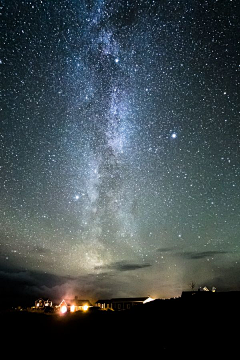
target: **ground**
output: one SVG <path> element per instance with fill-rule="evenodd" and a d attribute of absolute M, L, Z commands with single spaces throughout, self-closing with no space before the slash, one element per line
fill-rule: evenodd
<path fill-rule="evenodd" d="M 18 354 L 27 354 L 32 356 L 40 352 L 44 355 L 55 356 L 64 354 L 73 355 L 80 352 L 90 352 L 92 358 L 101 355 L 141 355 L 143 351 L 147 351 L 148 356 L 158 353 L 181 354 L 205 354 L 220 354 L 223 350 L 229 353 L 237 348 L 236 330 L 237 318 L 237 305 L 224 307 L 220 304 L 202 304 L 196 303 L 186 304 L 179 300 L 165 301 L 161 300 L 148 305 L 144 305 L 132 310 L 120 312 L 105 312 L 101 311 L 95 312 L 68 314 L 66 315 L 22 312 L 8 312 L 1 315 L 1 323 L 4 330 L 2 344 L 10 352 L 14 351 Z"/>

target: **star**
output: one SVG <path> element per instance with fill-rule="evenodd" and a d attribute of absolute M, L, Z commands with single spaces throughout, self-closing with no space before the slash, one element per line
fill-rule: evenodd
<path fill-rule="evenodd" d="M 1 266 L 7 266 L 2 273 L 16 285 L 15 274 L 19 274 L 19 287 L 22 283 L 22 269 L 37 275 L 32 294 L 36 292 L 42 274 L 49 274 L 53 280 L 52 289 L 57 288 L 55 276 L 70 291 L 68 284 L 64 284 L 66 277 L 75 289 L 74 278 L 79 284 L 79 289 L 91 289 L 87 296 L 92 297 L 108 294 L 114 297 L 131 294 L 148 294 L 152 289 L 162 296 L 180 295 L 178 291 L 194 280 L 200 286 L 219 278 L 221 284 L 233 289 L 239 277 L 224 270 L 236 267 L 235 274 L 239 273 L 239 187 L 240 183 L 239 142 L 239 77 L 235 74 L 239 67 L 237 15 L 240 1 L 214 1 L 214 8 L 207 2 L 192 2 L 191 9 L 180 2 L 168 1 L 164 7 L 161 1 L 75 1 L 63 0 L 48 2 L 21 0 L 21 7 L 14 5 L 14 1 L 6 1 L 3 34 L 5 50 L 0 62 L 3 72 L 3 104 L 2 109 L 0 183 L 1 198 L 0 219 Z M 94 274 L 101 277 L 100 283 L 94 279 Z M 206 268 L 205 263 L 207 258 L 211 260 Z M 159 272 L 164 280 L 159 282 Z M 150 266 L 144 264 L 146 257 Z"/>

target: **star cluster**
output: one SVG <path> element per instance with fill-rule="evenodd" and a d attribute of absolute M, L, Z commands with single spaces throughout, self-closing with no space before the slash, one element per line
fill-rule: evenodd
<path fill-rule="evenodd" d="M 193 280 L 201 286 L 203 282 L 228 288 L 239 286 L 239 272 L 240 194 L 239 190 L 240 112 L 239 86 L 240 82 L 240 34 L 238 1 L 155 1 L 61 0 L 56 2 L 41 0 L 21 0 L 3 3 L 2 10 L 4 22 L 3 52 L 0 64 L 3 71 L 3 92 L 1 142 L 0 189 L 1 193 L 0 222 L 1 263 L 4 271 L 38 272 L 70 277 L 82 283 L 92 281 L 100 293 L 126 295 L 154 292 L 156 297 L 177 294 Z"/>

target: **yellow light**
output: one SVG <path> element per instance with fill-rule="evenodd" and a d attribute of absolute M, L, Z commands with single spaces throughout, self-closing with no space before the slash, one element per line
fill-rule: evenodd
<path fill-rule="evenodd" d="M 148 297 L 144 302 L 143 300 L 143 304 L 145 304 L 149 302 L 156 300 L 150 297 Z"/>
<path fill-rule="evenodd" d="M 61 306 L 60 310 L 62 314 L 65 314 L 67 311 L 67 306 L 63 305 L 64 306 Z"/>
<path fill-rule="evenodd" d="M 84 305 L 83 307 L 83 311 L 87 311 L 88 309 L 88 305 Z"/>
<path fill-rule="evenodd" d="M 76 311 L 75 310 L 75 306 L 73 305 L 71 305 L 70 310 L 72 312 Z"/>

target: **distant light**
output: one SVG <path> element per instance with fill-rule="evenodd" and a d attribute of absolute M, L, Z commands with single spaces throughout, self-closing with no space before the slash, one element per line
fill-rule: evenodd
<path fill-rule="evenodd" d="M 145 304 L 149 302 L 156 300 L 150 297 L 147 298 L 147 299 L 143 301 L 143 304 Z"/>
<path fill-rule="evenodd" d="M 60 311 L 63 315 L 64 314 L 67 312 L 67 306 L 63 305 L 62 307 L 61 305 Z"/>
<path fill-rule="evenodd" d="M 72 312 L 76 311 L 75 310 L 75 305 L 71 305 L 70 310 Z"/>
<path fill-rule="evenodd" d="M 177 134 L 175 132 L 171 134 L 171 137 L 172 139 L 176 139 L 177 138 Z"/>
<path fill-rule="evenodd" d="M 83 307 L 83 311 L 87 311 L 88 309 L 88 305 L 84 305 Z"/>
<path fill-rule="evenodd" d="M 75 198 L 77 200 L 81 197 L 78 195 L 76 195 Z"/>
<path fill-rule="evenodd" d="M 119 62 L 119 58 L 116 58 L 115 61 L 117 64 Z"/>

